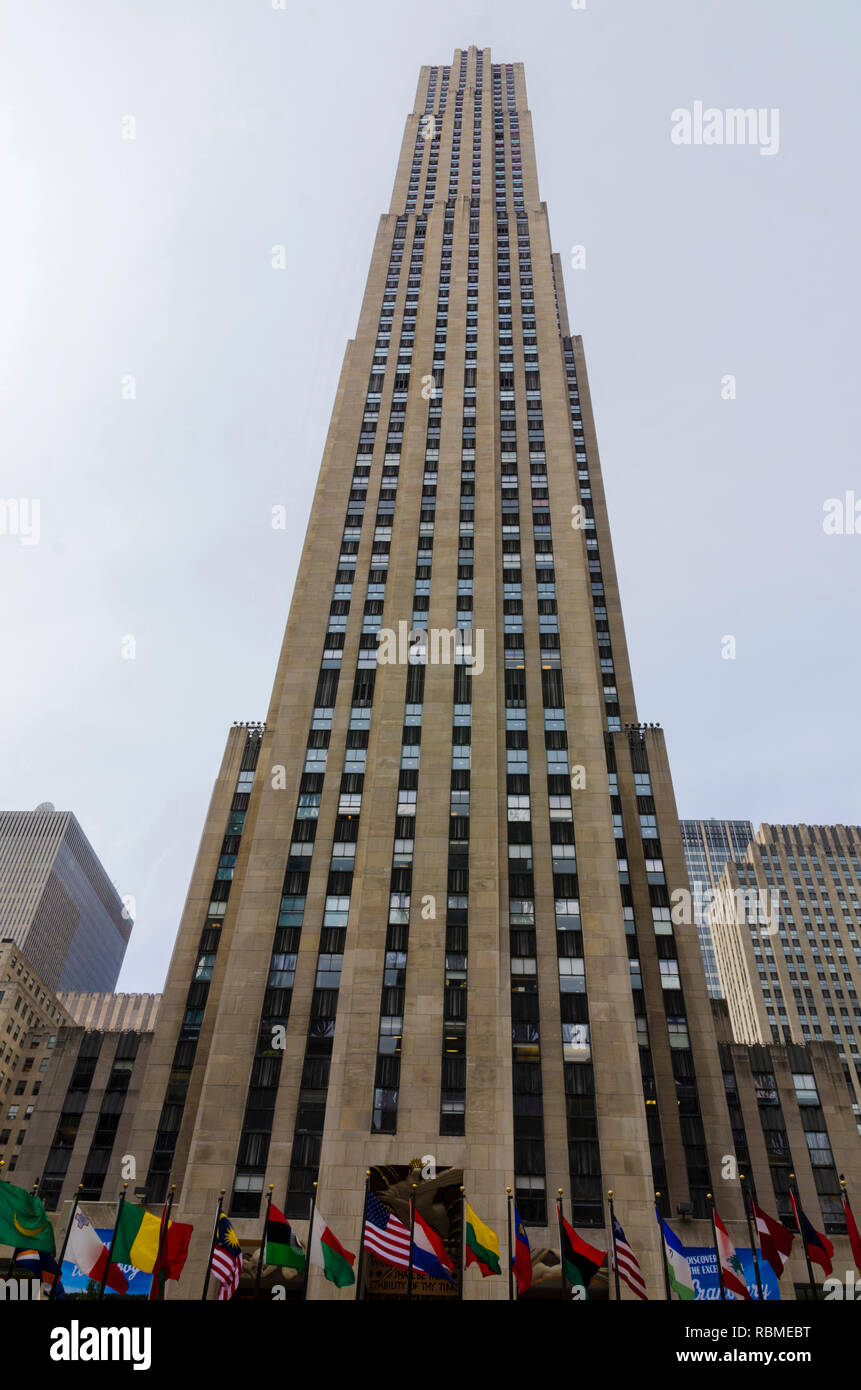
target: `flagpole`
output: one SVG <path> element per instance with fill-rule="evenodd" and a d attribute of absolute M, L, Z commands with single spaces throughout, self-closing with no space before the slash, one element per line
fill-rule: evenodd
<path fill-rule="evenodd" d="M 608 1195 L 612 1248 L 612 1258 L 614 1273 L 615 1296 L 617 1301 L 620 1300 L 620 1285 L 617 1256 L 616 1240 L 615 1235 L 615 1218 L 613 1198 L 614 1194 L 612 1189 L 608 1189 Z"/>
<path fill-rule="evenodd" d="M 564 1298 L 567 1291 L 567 1281 L 565 1272 L 561 1201 L 564 1189 L 560 1188 L 557 1191 L 557 1200 L 556 1204 L 557 1216 L 557 1224 L 559 1236 L 561 1287 Z"/>
<path fill-rule="evenodd" d="M 172 1184 L 169 1195 L 167 1208 L 166 1219 L 164 1225 L 164 1241 L 169 1245 L 168 1237 L 172 1211 L 175 1199 L 176 1184 Z M 165 1254 L 163 1250 L 159 1254 L 161 1255 Z M 162 1274 L 159 1270 L 159 1278 Z"/>
<path fill-rule="evenodd" d="M 212 1234 L 201 1300 L 206 1302 L 210 1277 L 212 1261 L 220 1218 L 222 1214 L 223 1204 L 226 1189 L 221 1189 L 218 1202 Z"/>
<path fill-rule="evenodd" d="M 161 1281 L 161 1262 L 164 1241 L 167 1233 L 176 1187 L 175 1183 L 171 1187 L 169 1196 L 163 1207 L 156 1260 L 154 1265 L 152 1282 L 148 1298 L 153 1299 L 153 1288 L 157 1289 L 154 1301 L 159 1300 L 160 1290 L 156 1281 Z"/>
<path fill-rule="evenodd" d="M 757 1251 L 752 1214 L 749 1204 L 751 1195 L 745 1184 L 745 1174 L 739 1174 L 739 1180 L 741 1187 L 752 1252 L 758 1292 L 759 1301 L 764 1301 L 764 1294 Z"/>
<path fill-rule="evenodd" d="M 268 1192 L 266 1209 L 265 1210 L 262 1235 L 258 1255 L 258 1259 L 255 1280 L 255 1300 L 259 1296 L 260 1284 L 265 1253 L 266 1239 L 266 1234 L 271 1206 L 274 1184 L 270 1184 Z"/>
<path fill-rule="evenodd" d="M 363 1300 L 362 1285 L 365 1262 L 365 1236 L 367 1213 L 367 1199 L 369 1194 L 370 1170 L 366 1170 L 365 1185 L 365 1191 L 363 1207 L 358 1268 L 356 1282 L 356 1301 Z"/>
<path fill-rule="evenodd" d="M 61 1281 L 63 1260 L 67 1246 L 72 1225 L 79 1202 L 83 1184 L 79 1184 L 74 1196 L 70 1216 L 57 1260 L 58 1270 L 57 1274 L 49 1292 L 48 1301 L 54 1301 L 56 1288 Z"/>
<path fill-rule="evenodd" d="M 460 1189 L 460 1209 L 461 1221 L 460 1244 L 459 1273 L 459 1301 L 463 1301 L 463 1296 L 465 1272 L 464 1258 L 465 1252 L 465 1190 L 463 1186 Z"/>
<path fill-rule="evenodd" d="M 414 1217 L 415 1195 L 417 1184 L 413 1183 L 410 1199 L 410 1246 L 407 1291 L 407 1299 L 412 1300 L 413 1267 L 414 1229 L 415 1222 Z"/>
<path fill-rule="evenodd" d="M 308 1297 L 308 1289 L 311 1273 L 311 1250 L 313 1238 L 313 1228 L 318 1184 L 315 1179 L 312 1188 L 312 1192 L 310 1216 L 306 1249 L 306 1280 L 303 1295 L 303 1301 L 307 1301 Z"/>
<path fill-rule="evenodd" d="M 125 1193 L 129 1184 L 125 1183 L 119 1198 L 115 1218 L 115 1222 L 108 1251 L 107 1261 L 101 1278 L 98 1296 L 99 1301 L 103 1301 L 105 1287 L 111 1266 L 111 1262 L 117 1234 L 119 1221 L 126 1200 Z"/>
<path fill-rule="evenodd" d="M 513 1282 L 513 1257 L 512 1234 L 512 1189 L 506 1186 L 508 1214 L 508 1251 L 509 1255 L 508 1266 L 508 1275 L 509 1301 L 514 1301 Z"/>
<path fill-rule="evenodd" d="M 167 1239 L 167 1228 L 171 1222 L 171 1213 L 174 1208 L 174 1198 L 177 1193 L 177 1184 L 171 1182 L 171 1189 L 166 1202 L 161 1210 L 161 1229 L 159 1233 L 159 1252 L 156 1256 L 156 1264 L 153 1269 L 153 1284 L 150 1284 L 150 1298 L 152 1298 L 153 1286 L 156 1287 L 156 1299 L 163 1302 L 164 1294 L 164 1287 L 161 1283 L 161 1259 L 164 1253 L 164 1243 Z M 156 1285 L 156 1280 L 160 1283 Z"/>
<path fill-rule="evenodd" d="M 797 1229 L 804 1250 L 810 1285 L 814 1301 L 819 1301 L 819 1295 L 806 1240 L 800 1224 L 800 1199 L 795 1181 L 795 1174 L 790 1172 L 789 1179 L 790 1196 L 793 1200 L 793 1211 Z"/>
<path fill-rule="evenodd" d="M 714 1246 L 717 1263 L 718 1275 L 720 1290 L 720 1297 L 722 1301 L 726 1301 L 726 1293 L 724 1283 L 720 1252 L 718 1245 L 714 1211 L 714 1201 L 713 1194 L 710 1192 L 706 1195 L 710 1205 L 710 1212 Z"/>
<path fill-rule="evenodd" d="M 662 1248 L 665 1295 L 666 1301 L 672 1301 L 672 1293 L 669 1276 L 669 1268 L 666 1243 L 664 1232 L 663 1219 L 660 1212 L 659 1200 L 662 1194 L 658 1189 L 655 1193 L 656 1214 L 658 1222 Z"/>
<path fill-rule="evenodd" d="M 843 1210 L 847 1228 L 847 1232 L 856 1266 L 861 1274 L 861 1256 L 856 1251 L 856 1243 L 852 1237 L 851 1231 L 853 1226 L 857 1230 L 848 1195 L 848 1191 L 845 1176 L 841 1173 L 839 1177 Z"/>

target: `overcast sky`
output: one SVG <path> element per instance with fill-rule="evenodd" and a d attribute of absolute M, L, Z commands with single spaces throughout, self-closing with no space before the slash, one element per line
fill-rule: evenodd
<path fill-rule="evenodd" d="M 857 63 L 861 10 L 855 0 L 621 0 L 437 1 L 369 0 L 272 8 L 271 0 L 33 0 L 6 9 L 2 25 L 3 357 L 1 499 L 39 499 L 39 535 L 0 534 L 0 808 L 31 809 L 44 799 L 75 812 L 120 892 L 134 896 L 137 919 L 120 984 L 135 991 L 160 989 L 229 724 L 264 717 L 343 352 L 355 326 L 378 217 L 388 206 L 402 131 L 421 63 L 449 63 L 455 46 L 491 46 L 495 61 L 524 61 L 543 193 L 564 267 L 573 328 L 585 342 L 640 717 L 665 725 L 681 815 L 814 823 L 859 822 L 860 534 L 824 534 L 823 502 L 861 489 L 858 449 L 859 224 Z M 703 107 L 778 109 L 779 149 L 672 143 L 672 112 Z M 288 530 L 271 529 L 273 504 L 288 505 Z M 287 246 L 286 269 L 270 268 L 274 244 Z M 571 246 L 586 247 L 586 268 L 571 269 Z M 736 400 L 722 399 L 722 378 L 736 377 Z M 735 660 L 721 657 L 724 637 L 736 638 Z"/>

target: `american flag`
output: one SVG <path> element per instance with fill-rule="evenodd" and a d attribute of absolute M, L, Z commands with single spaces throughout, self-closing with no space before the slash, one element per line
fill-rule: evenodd
<path fill-rule="evenodd" d="M 368 1193 L 366 1201 L 364 1241 L 365 1247 L 381 1259 L 392 1265 L 408 1269 L 410 1260 L 410 1230 L 372 1194 Z"/>
<path fill-rule="evenodd" d="M 648 1295 L 638 1262 L 626 1239 L 624 1232 L 618 1220 L 613 1216 L 615 1257 L 614 1267 L 618 1268 L 619 1276 L 639 1298 L 648 1301 Z"/>
<path fill-rule="evenodd" d="M 219 1217 L 211 1263 L 211 1270 L 219 1284 L 218 1301 L 230 1300 L 238 1288 L 242 1266 L 242 1255 L 239 1240 L 227 1217 L 223 1215 Z"/>

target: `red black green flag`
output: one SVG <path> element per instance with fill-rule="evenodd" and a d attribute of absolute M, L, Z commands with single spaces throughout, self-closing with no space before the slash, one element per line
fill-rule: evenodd
<path fill-rule="evenodd" d="M 581 1239 L 559 1211 L 560 1235 L 564 1276 L 568 1285 L 572 1287 L 580 1286 L 586 1291 L 593 1276 L 606 1260 L 606 1252 L 602 1252 Z"/>
<path fill-rule="evenodd" d="M 281 1267 L 287 1267 L 302 1271 L 306 1266 L 306 1256 L 299 1243 L 290 1223 L 284 1215 L 275 1205 L 271 1203 L 265 1233 L 265 1263 Z"/>

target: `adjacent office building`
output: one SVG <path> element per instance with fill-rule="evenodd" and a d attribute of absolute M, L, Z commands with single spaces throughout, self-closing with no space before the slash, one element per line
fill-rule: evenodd
<path fill-rule="evenodd" d="M 745 1043 L 833 1041 L 853 1096 L 855 1115 L 861 1118 L 861 884 L 861 826 L 774 826 L 763 824 L 742 860 L 727 862 L 711 912 L 714 944 L 735 1039 Z"/>
<path fill-rule="evenodd" d="M 662 730 L 640 722 L 635 705 L 582 343 L 569 327 L 562 272 L 540 194 L 523 69 L 475 48 L 456 51 L 451 66 L 423 67 L 402 144 L 390 210 L 379 222 L 356 338 L 347 347 L 267 720 L 231 729 L 207 817 L 127 1144 L 155 1206 L 176 1183 L 176 1211 L 196 1229 L 180 1297 L 197 1294 L 219 1191 L 242 1240 L 256 1241 L 269 1185 L 304 1239 L 312 1194 L 346 1248 L 358 1250 L 367 1169 L 374 1189 L 422 1169 L 456 1173 L 478 1213 L 505 1238 L 509 1186 L 535 1249 L 556 1249 L 556 1189 L 573 1224 L 605 1248 L 607 1188 L 655 1297 L 663 1286 L 653 1202 L 690 1223 L 686 1244 L 708 1244 L 711 1191 L 738 1245 L 746 1243 L 739 1186 L 721 1179 L 735 1140 L 696 934 L 673 928 L 670 895 L 688 880 Z M 470 1271 L 465 1298 L 507 1298 L 507 1282 Z M 311 1298 L 352 1298 L 312 1271 Z M 805 1207 L 819 1210 L 811 1170 L 798 1172 Z M 57 1209 L 73 1192 L 68 1175 L 44 1194 Z M 388 1291 L 368 1263 L 370 1296 Z"/>
<path fill-rule="evenodd" d="M 56 996 L 35 971 L 14 940 L 0 938 L 0 1156 L 4 1161 L 4 1171 L 7 1176 L 15 1173 L 38 1106 L 42 1100 L 60 1029 L 68 1020 L 68 1014 Z M 42 1171 L 38 1165 L 35 1177 Z"/>
<path fill-rule="evenodd" d="M 116 1182 L 110 1181 L 108 1193 L 104 1188 L 111 1166 L 118 1176 L 125 1161 L 125 1176 L 136 1177 L 130 1158 L 129 1138 L 162 997 L 154 994 L 70 993 L 59 996 L 65 1017 L 52 1040 L 51 1064 L 46 1068 L 40 1098 L 18 1161 L 22 1182 L 40 1181 L 40 1192 L 49 1209 L 54 1209 L 62 1187 L 79 1194 L 82 1202 L 116 1201 Z M 105 1212 L 104 1225 L 111 1225 L 112 1207 Z M 130 1179 L 130 1196 L 137 1184 Z"/>
<path fill-rule="evenodd" d="M 12 939 L 50 990 L 112 990 L 116 984 L 133 924 L 119 895 L 72 812 L 57 812 L 48 802 L 31 812 L 0 812 L 0 938 Z"/>
<path fill-rule="evenodd" d="M 753 836 L 753 826 L 749 821 L 737 820 L 726 821 L 714 819 L 698 820 L 681 819 L 680 823 L 685 859 L 692 893 L 693 913 L 705 970 L 709 995 L 714 998 L 723 997 L 708 917 L 708 908 L 716 892 L 723 868 L 728 859 L 741 857 Z"/>
<path fill-rule="evenodd" d="M 844 1217 L 840 1176 L 846 1173 L 857 1207 L 858 1136 L 837 1048 L 831 1043 L 742 1045 L 732 1038 L 727 1018 L 718 1018 L 717 1027 L 724 1083 L 737 1165 L 756 1201 L 793 1231 L 795 1227 L 790 1195 L 791 1181 L 797 1182 L 807 1214 L 813 1212 L 819 1229 L 835 1240 L 834 1269 L 840 1273 L 854 1264 L 846 1245 Z M 812 1292 L 798 1240 L 781 1294 L 790 1298 L 789 1283 L 795 1284 L 795 1297 L 808 1298 Z M 817 1198 L 811 1207 L 803 1195 L 812 1188 Z M 727 1008 L 721 1000 L 714 1007 Z"/>

